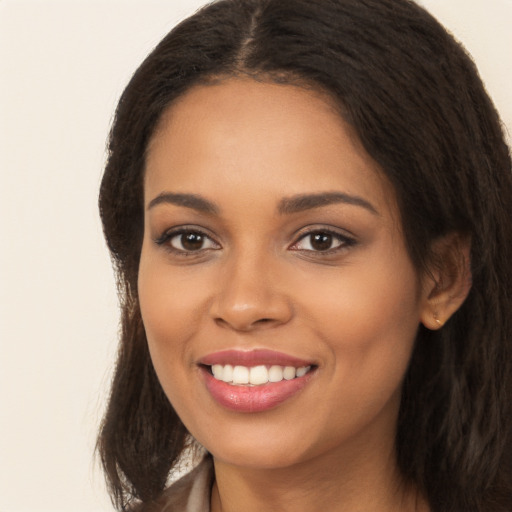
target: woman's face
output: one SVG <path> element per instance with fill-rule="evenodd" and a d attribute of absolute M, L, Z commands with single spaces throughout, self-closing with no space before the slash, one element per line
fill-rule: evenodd
<path fill-rule="evenodd" d="M 324 455 L 350 453 L 354 449 L 375 453 L 392 450 L 401 387 L 425 301 L 420 280 L 406 252 L 393 190 L 325 96 L 298 87 L 261 83 L 246 79 L 232 79 L 213 85 L 195 87 L 177 101 L 166 114 L 149 148 L 145 181 L 145 230 L 139 273 L 140 304 L 152 359 L 164 391 L 191 434 L 221 462 L 250 467 L 285 467 Z"/>

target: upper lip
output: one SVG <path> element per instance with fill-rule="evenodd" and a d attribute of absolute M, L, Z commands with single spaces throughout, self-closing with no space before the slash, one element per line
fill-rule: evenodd
<path fill-rule="evenodd" d="M 284 353 L 266 349 L 255 349 L 248 351 L 232 349 L 211 353 L 201 358 L 198 363 L 204 365 L 211 366 L 215 364 L 226 365 L 238 365 L 252 367 L 252 366 L 267 365 L 291 366 L 298 367 L 311 366 L 315 363 Z"/>

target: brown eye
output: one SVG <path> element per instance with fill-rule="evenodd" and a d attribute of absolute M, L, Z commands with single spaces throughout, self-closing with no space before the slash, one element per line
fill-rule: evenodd
<path fill-rule="evenodd" d="M 320 253 L 330 251 L 335 251 L 335 250 L 354 245 L 355 241 L 348 237 L 334 232 L 318 230 L 304 235 L 290 248 L 294 250 L 307 251 Z"/>
<path fill-rule="evenodd" d="M 317 251 L 326 251 L 332 247 L 333 239 L 333 235 L 326 233 L 317 233 L 310 236 L 310 244 L 313 249 Z"/>
<path fill-rule="evenodd" d="M 191 251 L 198 250 L 202 248 L 204 242 L 204 238 L 201 234 L 197 233 L 189 233 L 181 235 L 181 244 L 184 249 Z"/>
<path fill-rule="evenodd" d="M 209 237 L 202 233 L 195 231 L 186 231 L 174 235 L 169 239 L 169 243 L 174 250 L 185 252 L 195 252 L 206 249 L 210 249 L 218 247 Z"/>

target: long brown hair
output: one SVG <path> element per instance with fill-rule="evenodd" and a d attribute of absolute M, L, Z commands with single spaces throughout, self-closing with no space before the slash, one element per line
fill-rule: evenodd
<path fill-rule="evenodd" d="M 172 30 L 138 68 L 120 99 L 109 140 L 109 156 L 101 186 L 99 206 L 105 234 L 117 273 L 122 310 L 122 328 L 118 359 L 109 402 L 97 444 L 116 508 L 127 511 L 136 502 L 148 503 L 159 497 L 187 442 L 187 432 L 162 391 L 149 356 L 137 295 L 137 275 L 143 232 L 143 180 L 146 149 L 164 110 L 193 85 L 213 78 L 243 74 L 270 81 L 314 84 L 335 99 L 345 120 L 353 126 L 368 153 L 373 157 L 395 188 L 409 255 L 420 272 L 426 269 L 433 240 L 452 231 L 471 236 L 472 289 L 466 301 L 442 330 L 431 332 L 421 326 L 404 386 L 396 442 L 398 463 L 404 477 L 425 494 L 434 512 L 512 511 L 512 484 L 510 466 L 512 459 L 512 179 L 511 162 L 498 115 L 484 89 L 475 66 L 462 47 L 423 9 L 408 0 L 220 0 L 207 6 Z"/>

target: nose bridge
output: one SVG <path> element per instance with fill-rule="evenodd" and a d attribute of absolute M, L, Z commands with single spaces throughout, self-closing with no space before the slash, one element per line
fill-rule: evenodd
<path fill-rule="evenodd" d="M 290 302 L 284 290 L 277 282 L 278 266 L 275 255 L 256 247 L 253 243 L 232 251 L 230 255 L 225 258 L 223 271 L 219 275 L 219 283 L 218 288 L 212 309 L 212 316 L 217 323 L 237 330 L 246 331 L 285 323 L 291 318 L 292 310 Z"/>

